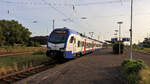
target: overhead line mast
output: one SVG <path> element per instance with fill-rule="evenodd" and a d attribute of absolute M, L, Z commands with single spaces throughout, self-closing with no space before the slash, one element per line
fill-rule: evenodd
<path fill-rule="evenodd" d="M 132 33 L 133 21 L 133 0 L 131 0 L 131 16 L 130 20 L 131 18 L 130 28 L 131 26 L 130 31 L 130 59 L 134 58 L 132 56 L 133 53 L 132 52 Z"/>

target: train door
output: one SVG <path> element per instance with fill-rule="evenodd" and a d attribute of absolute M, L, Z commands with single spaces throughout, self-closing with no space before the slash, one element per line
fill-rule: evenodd
<path fill-rule="evenodd" d="M 70 40 L 69 47 L 73 54 L 74 52 L 75 54 L 76 48 L 76 38 L 75 40 L 74 36 L 71 36 Z"/>
<path fill-rule="evenodd" d="M 92 41 L 92 50 L 94 53 L 94 41 Z"/>
<path fill-rule="evenodd" d="M 87 46 L 86 42 L 86 38 L 84 41 L 84 54 L 86 54 L 86 44 Z"/>
<path fill-rule="evenodd" d="M 77 52 L 76 51 L 76 46 L 77 48 L 76 43 L 76 38 L 74 38 L 73 45 L 73 53 Z"/>

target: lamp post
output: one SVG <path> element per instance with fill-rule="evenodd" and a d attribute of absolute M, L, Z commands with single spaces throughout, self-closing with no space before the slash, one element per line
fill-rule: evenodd
<path fill-rule="evenodd" d="M 118 35 L 117 37 L 118 33 L 117 35 L 118 31 L 119 30 L 114 30 L 115 32 L 115 34 L 114 34 L 117 39 L 118 39 Z"/>
<path fill-rule="evenodd" d="M 120 53 L 120 47 L 121 35 L 121 24 L 123 24 L 123 22 L 121 21 L 116 23 L 120 24 L 119 25 L 119 55 Z"/>
<path fill-rule="evenodd" d="M 130 31 L 129 29 L 130 33 L 130 59 L 132 59 L 132 29 L 133 17 L 133 0 L 131 0 L 131 19 L 130 17 L 131 21 L 130 26 Z"/>

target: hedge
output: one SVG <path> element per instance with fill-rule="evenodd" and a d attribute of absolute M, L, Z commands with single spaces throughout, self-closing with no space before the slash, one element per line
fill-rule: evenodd
<path fill-rule="evenodd" d="M 144 62 L 145 61 L 139 60 L 131 60 L 127 59 L 123 61 L 121 65 L 122 67 L 122 75 L 128 82 L 128 84 L 150 84 L 150 71 L 148 67 Z"/>
<path fill-rule="evenodd" d="M 113 53 L 115 54 L 119 54 L 119 44 L 120 46 L 120 54 L 122 54 L 124 49 L 124 45 L 123 42 L 115 42 L 113 45 Z"/>

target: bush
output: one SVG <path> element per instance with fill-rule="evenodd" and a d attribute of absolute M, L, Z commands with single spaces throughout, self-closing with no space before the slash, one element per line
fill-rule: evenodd
<path fill-rule="evenodd" d="M 124 49 L 124 45 L 123 42 L 117 42 L 113 44 L 113 53 L 115 54 L 119 54 L 119 44 L 120 46 L 120 53 L 122 54 Z"/>
<path fill-rule="evenodd" d="M 141 76 L 139 76 L 139 71 L 143 69 L 146 69 L 147 67 L 147 65 L 143 62 L 145 61 L 139 60 L 124 60 L 121 65 L 123 70 L 122 73 L 123 77 L 127 80 L 128 80 L 129 84 L 139 84 L 141 79 Z"/>
<path fill-rule="evenodd" d="M 32 41 L 29 41 L 27 45 L 27 46 L 31 46 L 38 47 L 40 46 L 40 43 Z"/>
<path fill-rule="evenodd" d="M 144 48 L 145 47 L 141 47 L 135 44 L 134 43 L 133 48 L 139 50 L 143 50 Z"/>

